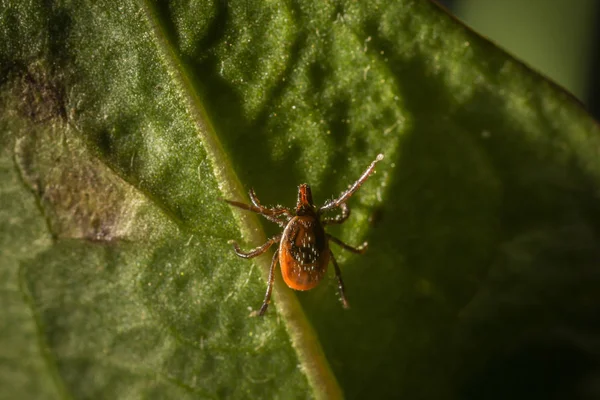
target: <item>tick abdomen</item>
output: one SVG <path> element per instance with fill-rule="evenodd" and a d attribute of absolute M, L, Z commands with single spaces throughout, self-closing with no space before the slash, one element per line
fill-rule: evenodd
<path fill-rule="evenodd" d="M 328 242 L 323 228 L 316 217 L 311 215 L 297 216 L 291 219 L 285 229 L 280 243 L 279 254 L 280 263 L 283 279 L 290 288 L 297 290 L 308 290 L 316 286 L 325 274 L 329 260 L 329 251 Z"/>

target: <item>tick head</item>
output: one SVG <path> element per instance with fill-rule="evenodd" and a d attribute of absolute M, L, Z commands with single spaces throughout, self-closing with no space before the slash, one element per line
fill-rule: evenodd
<path fill-rule="evenodd" d="M 298 199 L 297 203 L 296 212 L 299 216 L 310 212 L 314 212 L 314 206 L 312 197 L 312 193 L 310 187 L 306 184 L 301 184 L 298 189 Z"/>

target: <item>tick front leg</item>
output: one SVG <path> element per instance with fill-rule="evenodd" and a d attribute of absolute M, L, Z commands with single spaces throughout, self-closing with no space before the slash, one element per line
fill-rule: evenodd
<path fill-rule="evenodd" d="M 368 244 L 369 243 L 365 242 L 359 246 L 357 247 L 350 246 L 339 239 L 334 237 L 327 233 L 327 237 L 332 241 L 340 246 L 346 250 L 353 252 L 353 253 L 362 254 L 367 250 Z"/>
<path fill-rule="evenodd" d="M 231 241 L 234 247 L 235 252 L 239 257 L 248 259 L 253 258 L 262 254 L 268 250 L 273 244 L 279 242 L 281 238 L 281 234 L 269 239 L 269 240 L 261 246 L 254 249 L 248 252 L 243 252 L 240 248 L 237 242 Z"/>
<path fill-rule="evenodd" d="M 330 258 L 334 266 L 336 277 L 338 281 L 338 287 L 341 298 L 342 303 L 344 308 L 348 309 L 349 308 L 349 304 L 346 297 L 345 292 L 345 287 L 342 279 L 341 272 L 333 254 L 334 253 L 330 250 L 329 249 L 330 254 Z"/>
<path fill-rule="evenodd" d="M 346 221 L 350 215 L 350 210 L 346 203 L 344 203 L 340 205 L 340 206 L 342 213 L 339 215 L 335 217 L 329 218 L 323 218 L 322 220 L 322 225 L 340 224 Z"/>
<path fill-rule="evenodd" d="M 342 204 L 346 202 L 360 187 L 374 171 L 376 163 L 380 161 L 384 158 L 383 154 L 379 154 L 357 181 L 354 182 L 348 190 L 344 192 L 336 199 L 329 201 L 325 205 L 321 207 L 320 211 L 326 211 L 338 207 Z"/>
<path fill-rule="evenodd" d="M 284 215 L 287 220 L 291 219 L 293 216 L 290 210 L 286 208 L 280 207 L 274 207 L 268 208 L 263 206 L 258 199 L 252 187 L 249 191 L 249 196 L 254 206 L 262 210 L 261 212 L 264 214 L 268 214 L 273 216 L 277 216 Z"/>
<path fill-rule="evenodd" d="M 276 250 L 273 256 L 269 274 L 267 290 L 265 296 L 263 303 L 258 313 L 259 316 L 263 316 L 265 313 L 270 302 L 271 295 L 274 281 L 275 273 L 275 268 L 277 264 L 278 260 L 278 250 Z"/>
<path fill-rule="evenodd" d="M 231 200 L 224 199 L 224 201 L 232 206 L 238 207 L 238 208 L 254 212 L 263 216 L 270 221 L 275 223 L 281 226 L 285 226 L 285 222 L 278 219 L 276 217 L 273 211 L 270 210 L 263 207 L 258 207 L 254 205 L 250 205 L 235 201 Z M 281 214 L 283 213 L 278 213 Z"/>

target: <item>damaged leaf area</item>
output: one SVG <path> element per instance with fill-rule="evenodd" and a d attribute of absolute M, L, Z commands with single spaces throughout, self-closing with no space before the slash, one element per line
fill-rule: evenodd
<path fill-rule="evenodd" d="M 67 129 L 54 128 L 46 131 L 32 126 L 27 133 L 16 141 L 15 148 L 16 161 L 23 180 L 37 196 L 48 222 L 51 233 L 57 238 L 67 238 L 102 241 L 123 240 L 136 240 L 153 237 L 151 221 L 143 221 L 144 208 L 149 206 L 144 196 L 139 193 L 91 155 L 77 136 L 72 133 L 72 128 L 63 126 Z"/>
<path fill-rule="evenodd" d="M 50 80 L 49 73 L 39 64 L 33 64 L 25 70 L 16 70 L 13 76 L 11 98 L 6 99 L 5 110 L 14 109 L 16 118 L 23 124 L 14 131 L 14 157 L 18 172 L 25 184 L 36 197 L 42 212 L 46 218 L 50 234 L 57 239 L 67 238 L 94 241 L 109 241 L 116 240 L 135 241 L 152 239 L 161 231 L 172 234 L 174 226 L 169 227 L 168 219 L 158 220 L 150 216 L 152 204 L 146 197 L 126 182 L 95 156 L 85 144 L 81 132 L 67 121 L 64 86 L 59 76 Z M 10 104 L 13 99 L 17 100 L 15 104 Z"/>
<path fill-rule="evenodd" d="M 14 78 L 13 96 L 19 100 L 15 108 L 19 117 L 28 123 L 17 133 L 14 145 L 15 163 L 24 182 L 36 196 L 49 225 L 50 232 L 54 237 L 89 240 L 138 239 L 133 237 L 133 226 L 143 222 L 135 220 L 138 209 L 145 199 L 90 153 L 73 127 L 68 125 L 67 121 L 64 86 L 60 79 L 51 79 L 41 65 L 34 64 L 24 71 L 19 71 Z M 139 232 L 149 233 L 147 227 L 142 226 Z"/>
<path fill-rule="evenodd" d="M 600 129 L 567 93 L 452 19 L 429 0 L 353 2 L 163 2 L 147 1 L 47 2 L 5 2 L 0 5 L 0 299 L 0 399 L 158 398 L 317 399 L 407 398 L 411 399 L 598 398 L 600 302 L 599 242 L 600 222 Z M 294 206 L 299 183 L 309 183 L 318 206 L 345 190 L 380 152 L 385 154 L 375 173 L 347 203 L 353 212 L 346 223 L 327 230 L 351 245 L 369 241 L 368 253 L 358 256 L 332 245 L 344 277 L 350 309 L 342 310 L 332 270 L 317 289 L 297 293 L 284 286 L 277 270 L 273 300 L 265 318 L 251 317 L 265 294 L 269 254 L 250 260 L 237 259 L 228 243 L 232 238 L 249 250 L 279 232 L 271 223 L 226 205 L 221 199 L 247 201 L 244 193 L 252 187 L 264 205 Z"/>

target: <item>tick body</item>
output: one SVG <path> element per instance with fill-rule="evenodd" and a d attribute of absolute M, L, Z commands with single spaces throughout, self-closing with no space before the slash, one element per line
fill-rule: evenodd
<path fill-rule="evenodd" d="M 283 232 L 279 247 L 279 261 L 284 281 L 291 288 L 297 290 L 308 290 L 314 288 L 325 275 L 329 261 L 329 245 L 324 229 L 317 215 L 309 209 L 310 205 L 306 204 L 308 211 L 303 215 L 297 215 L 288 222 Z M 300 185 L 300 191 L 310 191 L 307 185 Z"/>
<path fill-rule="evenodd" d="M 377 162 L 383 159 L 383 155 L 379 154 L 357 181 L 352 184 L 348 190 L 344 192 L 336 199 L 329 201 L 319 208 L 314 206 L 310 187 L 305 184 L 299 185 L 297 206 L 294 211 L 281 207 L 263 208 L 252 189 L 249 193 L 252 205 L 229 200 L 224 200 L 233 206 L 260 214 L 272 222 L 276 223 L 284 229 L 282 233 L 270 239 L 261 246 L 248 252 L 243 252 L 235 241 L 233 243 L 236 254 L 243 258 L 252 258 L 260 255 L 267 251 L 273 244 L 280 243 L 272 259 L 270 270 L 266 295 L 258 315 L 264 315 L 270 301 L 274 278 L 275 268 L 278 262 L 281 267 L 282 276 L 286 284 L 294 290 L 308 290 L 314 288 L 324 277 L 330 260 L 334 267 L 343 306 L 348 308 L 344 285 L 339 267 L 329 246 L 330 241 L 351 252 L 362 254 L 366 250 L 367 242 L 355 248 L 324 232 L 324 226 L 331 224 L 341 224 L 350 216 L 350 210 L 345 203 L 360 187 L 373 172 Z M 334 217 L 323 217 L 324 212 L 340 210 L 340 214 Z"/>

